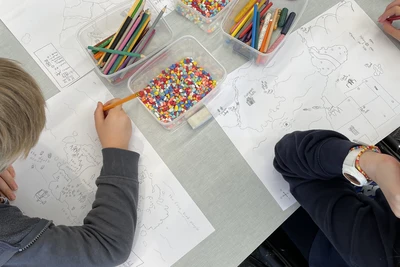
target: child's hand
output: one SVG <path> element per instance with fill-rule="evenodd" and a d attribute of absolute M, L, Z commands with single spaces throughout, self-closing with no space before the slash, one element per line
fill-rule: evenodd
<path fill-rule="evenodd" d="M 105 113 L 103 111 L 103 104 L 99 102 L 94 115 L 96 128 L 99 138 L 103 148 L 113 148 L 128 149 L 129 143 L 132 133 L 132 127 L 130 119 L 123 109 L 121 105 L 114 108 Z M 107 105 L 118 99 L 114 99 L 104 104 Z"/>
<path fill-rule="evenodd" d="M 17 185 L 15 181 L 15 172 L 14 167 L 10 166 L 0 174 L 0 195 L 2 194 L 10 200 L 15 200 L 16 198 L 15 194 L 12 192 L 18 189 Z"/>
<path fill-rule="evenodd" d="M 386 19 L 389 17 L 396 15 L 400 15 L 400 0 L 396 0 L 387 6 L 387 7 L 384 13 L 380 16 L 378 20 L 383 26 L 384 31 L 395 38 L 400 41 L 400 30 L 396 28 L 392 25 L 392 22 L 388 22 Z"/>

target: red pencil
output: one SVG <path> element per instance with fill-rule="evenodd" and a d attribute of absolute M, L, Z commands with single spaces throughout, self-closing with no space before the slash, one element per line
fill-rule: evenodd
<path fill-rule="evenodd" d="M 400 15 L 396 16 L 392 16 L 386 19 L 387 21 L 392 22 L 398 20 L 400 20 Z"/>

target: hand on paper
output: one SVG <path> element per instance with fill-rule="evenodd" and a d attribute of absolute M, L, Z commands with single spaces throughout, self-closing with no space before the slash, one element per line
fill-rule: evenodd
<path fill-rule="evenodd" d="M 123 109 L 121 105 L 114 108 L 106 112 L 103 112 L 103 104 L 99 102 L 94 115 L 95 119 L 95 124 L 98 135 L 103 148 L 113 148 L 128 149 L 129 143 L 132 133 L 132 127 L 130 119 Z M 105 105 L 110 104 L 119 99 L 113 99 L 104 104 Z"/>
<path fill-rule="evenodd" d="M 372 152 L 366 152 L 361 156 L 360 161 L 360 166 L 367 174 L 369 178 L 377 183 L 381 189 L 392 210 L 396 217 L 400 218 L 400 163 L 394 158 L 388 155 L 380 154 Z"/>
<path fill-rule="evenodd" d="M 392 16 L 396 16 L 400 15 L 400 0 L 396 0 L 387 6 L 387 7 L 384 13 L 379 17 L 378 21 L 383 25 L 383 29 L 384 31 L 398 40 L 400 40 L 400 30 L 396 28 L 391 24 L 393 23 L 386 20 L 386 19 Z"/>
<path fill-rule="evenodd" d="M 4 195 L 6 197 L 10 200 L 15 200 L 16 197 L 13 191 L 17 190 L 17 185 L 15 181 L 15 172 L 14 168 L 11 166 L 7 168 L 7 169 L 0 173 L 0 195 Z"/>

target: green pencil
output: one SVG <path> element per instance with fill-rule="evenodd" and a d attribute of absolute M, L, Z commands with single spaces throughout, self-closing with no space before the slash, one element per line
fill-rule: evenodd
<path fill-rule="evenodd" d="M 88 49 L 94 51 L 106 52 L 107 53 L 116 54 L 126 56 L 141 58 L 145 57 L 144 55 L 136 53 L 134 53 L 123 51 L 116 50 L 104 48 L 98 47 L 88 46 Z"/>

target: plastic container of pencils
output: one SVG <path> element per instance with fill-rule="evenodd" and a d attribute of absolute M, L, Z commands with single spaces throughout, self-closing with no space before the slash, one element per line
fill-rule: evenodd
<path fill-rule="evenodd" d="M 94 19 L 85 25 L 78 31 L 77 38 L 80 45 L 90 59 L 98 76 L 106 80 L 112 85 L 116 85 L 128 81 L 129 77 L 133 75 L 143 63 L 150 59 L 154 55 L 173 41 L 173 34 L 171 28 L 163 18 L 161 18 L 155 27 L 154 32 L 144 46 L 143 50 L 139 52 L 146 57 L 136 59 L 133 63 L 110 74 L 104 74 L 104 71 L 98 67 L 98 60 L 94 57 L 94 53 L 88 50 L 88 46 L 93 46 L 113 35 L 119 28 L 121 24 L 127 16 L 128 11 L 132 6 L 132 0 L 119 5 L 107 11 L 100 16 Z M 151 1 L 146 1 L 143 10 L 149 9 L 151 16 L 148 28 L 153 24 L 160 11 L 155 8 Z"/>
<path fill-rule="evenodd" d="M 182 62 L 186 59 L 191 58 L 195 61 L 194 65 L 202 69 L 211 76 L 214 82 L 214 88 L 210 90 L 207 94 L 198 98 L 195 104 L 187 108 L 184 112 L 177 113 L 177 116 L 169 121 L 163 121 L 155 111 L 147 107 L 144 101 L 149 101 L 146 96 L 139 97 L 138 101 L 143 104 L 144 107 L 161 126 L 168 130 L 174 130 L 185 122 L 193 115 L 219 94 L 221 89 L 220 85 L 225 79 L 227 74 L 225 68 L 192 36 L 183 36 L 165 48 L 144 64 L 141 67 L 128 81 L 128 85 L 131 91 L 135 93 L 147 88 L 151 81 L 170 68 L 177 62 Z M 180 87 L 173 83 L 172 90 L 180 90 L 184 94 L 178 93 L 178 94 L 183 103 L 188 103 L 191 98 L 192 92 L 185 90 L 186 85 Z M 172 97 L 168 98 L 161 97 L 168 103 L 166 112 L 174 113 L 178 108 L 174 103 L 170 105 Z M 191 75 L 189 70 L 188 72 L 182 75 Z M 193 91 L 196 89 L 188 89 Z M 189 66 L 186 70 L 190 69 Z"/>
<path fill-rule="evenodd" d="M 273 4 L 267 12 L 274 14 L 275 9 L 280 9 L 287 8 L 289 13 L 293 12 L 297 13 L 294 20 L 285 36 L 281 36 L 282 40 L 272 51 L 267 51 L 263 53 L 231 35 L 232 29 L 236 25 L 235 18 L 244 8 L 249 1 L 239 1 L 235 2 L 228 12 L 221 25 L 223 37 L 223 42 L 225 47 L 232 50 L 233 53 L 239 54 L 249 60 L 253 60 L 260 65 L 265 65 L 272 59 L 282 46 L 285 41 L 294 28 L 299 19 L 303 14 L 309 0 L 275 0 L 269 2 Z M 273 32 L 270 44 L 273 44 L 281 35 L 281 29 L 279 28 Z"/>
<path fill-rule="evenodd" d="M 230 2 L 213 16 L 207 17 L 197 10 L 187 5 L 181 0 L 175 0 L 176 4 L 175 10 L 180 14 L 188 19 L 198 26 L 203 30 L 208 33 L 212 33 L 216 30 L 220 28 L 220 25 L 224 17 L 227 13 L 229 9 L 233 5 L 236 0 L 225 0 Z M 220 1 L 222 0 L 215 0 Z M 197 0 L 192 0 L 195 1 Z"/>

